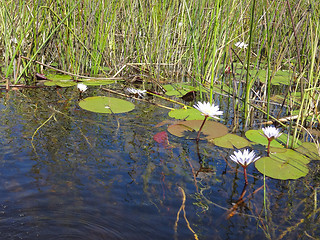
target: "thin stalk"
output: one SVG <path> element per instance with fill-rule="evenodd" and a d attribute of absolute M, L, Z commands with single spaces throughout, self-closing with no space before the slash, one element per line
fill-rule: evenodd
<path fill-rule="evenodd" d="M 200 137 L 201 131 L 208 117 L 209 116 L 205 116 L 205 118 L 202 123 L 202 124 L 199 129 L 196 140 L 198 142 Z"/>
<path fill-rule="evenodd" d="M 56 27 L 45 40 L 43 43 L 37 50 L 31 58 L 31 60 L 29 61 L 21 72 L 16 81 L 15 84 L 17 83 L 25 72 L 36 57 L 37 55 L 40 51 L 46 44 L 56 32 L 67 18 L 68 18 L 78 5 L 79 5 L 80 1 L 78 1 L 69 12 Z"/>
<path fill-rule="evenodd" d="M 247 175 L 247 169 L 246 171 L 247 167 L 248 166 L 242 166 L 244 171 L 245 182 L 246 186 L 248 184 Z"/>
<path fill-rule="evenodd" d="M 249 78 L 250 74 L 249 73 L 250 63 L 251 49 L 253 34 L 253 26 L 254 20 L 255 8 L 256 0 L 253 0 L 251 12 L 250 24 L 249 39 L 247 54 L 247 68 L 246 79 L 245 98 L 244 106 L 245 112 L 245 119 L 247 119 L 248 118 L 249 110 L 250 95 L 251 85 Z"/>

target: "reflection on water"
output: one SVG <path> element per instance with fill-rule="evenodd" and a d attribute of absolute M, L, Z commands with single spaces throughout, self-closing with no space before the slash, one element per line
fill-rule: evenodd
<path fill-rule="evenodd" d="M 310 195 L 310 190 L 306 189 L 303 180 L 282 182 L 270 179 L 267 183 L 270 191 L 267 196 L 269 216 L 264 217 L 263 177 L 251 165 L 248 169 L 249 184 L 246 190 L 245 201 L 237 207 L 236 212 L 229 212 L 240 197 L 243 187 L 242 171 L 233 164 L 231 168 L 225 161 L 231 153 L 205 142 L 200 142 L 200 156 L 198 156 L 195 141 L 182 139 L 169 135 L 169 147 L 155 142 L 153 137 L 157 132 L 165 131 L 167 127 L 154 128 L 156 124 L 168 118 L 166 110 L 145 103 L 135 102 L 137 108 L 130 113 L 113 115 L 97 114 L 82 110 L 77 105 L 77 92 L 72 89 L 42 89 L 4 94 L 0 100 L 0 135 L 1 156 L 0 161 L 0 227 L 1 239 L 194 239 L 193 230 L 200 239 L 247 239 L 266 238 L 265 232 L 272 237 L 278 236 L 301 219 L 308 221 L 307 233 L 315 237 L 318 232 L 315 222 L 307 217 L 313 210 L 312 200 L 308 202 L 305 197 Z M 303 232 L 302 228 L 297 227 L 285 233 L 286 237 L 294 237 Z M 183 189 L 186 195 L 185 209 L 186 217 L 182 212 L 177 216 L 184 198 L 178 188 Z"/>

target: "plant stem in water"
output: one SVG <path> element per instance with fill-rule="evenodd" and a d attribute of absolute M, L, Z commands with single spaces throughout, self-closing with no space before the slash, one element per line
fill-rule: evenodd
<path fill-rule="evenodd" d="M 205 116 L 205 118 L 201 126 L 200 127 L 200 128 L 197 135 L 196 141 L 198 142 L 199 140 L 201 131 L 208 117 L 209 116 Z"/>

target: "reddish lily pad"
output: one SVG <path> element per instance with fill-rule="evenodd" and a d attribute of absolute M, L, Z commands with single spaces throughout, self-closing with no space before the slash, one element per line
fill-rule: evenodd
<path fill-rule="evenodd" d="M 182 121 L 176 124 L 172 125 L 168 127 L 168 131 L 172 134 L 179 137 L 184 137 L 188 139 L 196 139 L 198 131 L 200 127 L 203 122 L 202 120 L 190 120 L 188 121 Z M 211 121 L 207 120 L 204 125 L 201 132 L 200 139 L 207 139 L 207 140 L 224 136 L 228 133 L 228 130 L 226 126 L 220 123 L 213 121 Z"/>

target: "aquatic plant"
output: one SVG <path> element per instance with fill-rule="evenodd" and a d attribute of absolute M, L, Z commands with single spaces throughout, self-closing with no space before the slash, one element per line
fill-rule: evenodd
<path fill-rule="evenodd" d="M 126 88 L 126 91 L 131 94 L 135 96 L 136 97 L 144 98 L 146 96 L 147 92 L 146 90 L 143 90 L 131 88 Z"/>
<path fill-rule="evenodd" d="M 270 145 L 271 141 L 281 136 L 282 133 L 280 133 L 279 129 L 278 129 L 273 126 L 269 126 L 265 128 L 262 128 L 263 133 L 266 138 L 268 139 L 268 143 L 267 150 L 269 156 L 270 150 Z"/>
<path fill-rule="evenodd" d="M 239 48 L 247 48 L 248 44 L 247 44 L 243 42 L 239 42 L 235 43 L 235 46 Z"/>
<path fill-rule="evenodd" d="M 77 89 L 82 93 L 86 91 L 88 87 L 86 87 L 88 86 L 82 83 L 78 83 L 77 85 Z"/>
<path fill-rule="evenodd" d="M 208 102 L 203 102 L 205 103 L 199 102 L 198 103 L 194 105 L 194 109 L 195 108 L 201 112 L 203 113 L 201 114 L 205 117 L 201 126 L 200 127 L 196 140 L 199 141 L 200 134 L 203 127 L 208 117 L 210 117 L 218 119 L 219 118 L 215 116 L 222 115 L 223 113 L 223 112 L 219 110 L 219 106 L 213 105 L 215 104 L 211 104 Z"/>
<path fill-rule="evenodd" d="M 242 153 L 239 149 L 239 151 L 234 151 L 234 154 L 230 156 L 230 159 L 235 162 L 239 164 L 243 167 L 245 180 L 245 184 L 248 184 L 246 168 L 252 163 L 253 163 L 259 159 L 261 157 L 259 156 L 257 157 L 254 151 L 249 152 L 248 148 L 247 150 L 246 148 Z"/>

